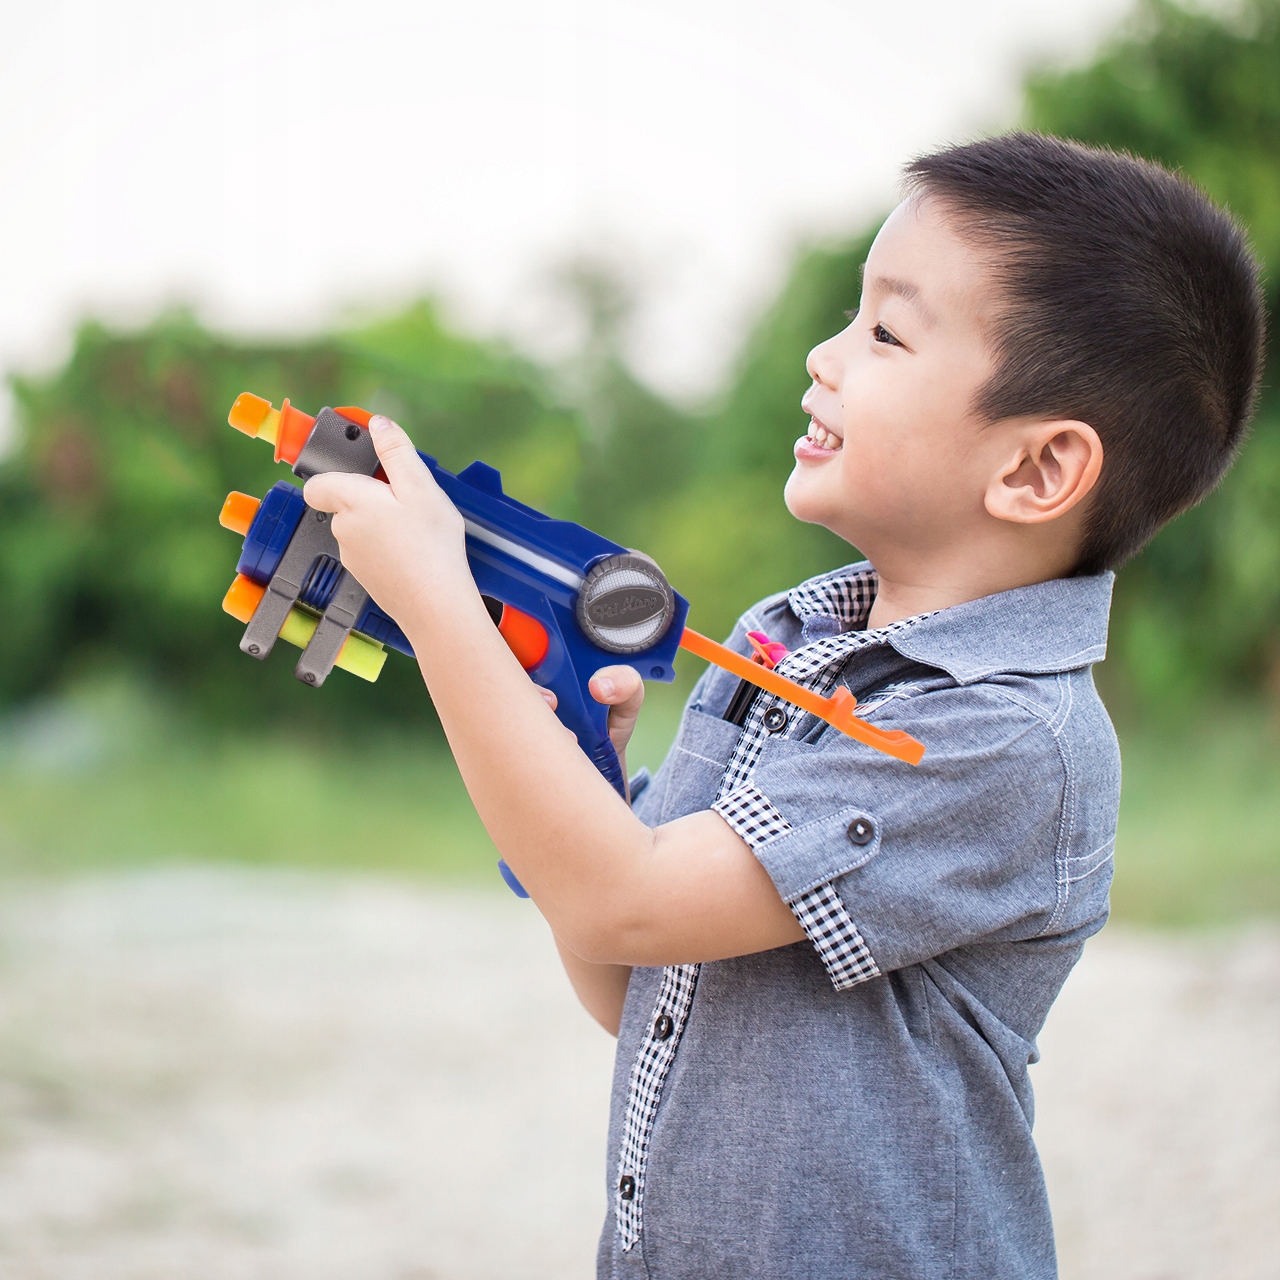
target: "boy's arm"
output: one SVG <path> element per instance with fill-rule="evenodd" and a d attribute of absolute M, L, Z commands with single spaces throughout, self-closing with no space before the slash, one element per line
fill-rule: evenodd
<path fill-rule="evenodd" d="M 577 956 L 557 938 L 556 943 L 565 971 L 584 1009 L 611 1035 L 618 1036 L 623 1007 L 632 969 L 630 965 L 602 964 L 586 961 Z"/>
<path fill-rule="evenodd" d="M 583 960 L 556 938 L 556 946 L 566 973 L 583 1008 L 612 1036 L 618 1035 L 632 967 L 628 965 L 600 964 Z M 608 731 L 618 756 L 623 778 L 627 777 L 626 753 L 644 698 L 644 684 L 634 668 L 623 665 L 603 668 L 595 673 L 589 684 L 591 694 L 598 701 L 609 706 Z M 555 693 L 542 687 L 540 691 L 550 710 L 556 710 L 557 700 Z"/>
<path fill-rule="evenodd" d="M 801 940 L 805 934 L 748 847 L 717 814 L 704 810 L 651 831 L 602 778 L 559 722 L 493 626 L 467 567 L 462 519 L 431 477 L 404 432 L 385 419 L 372 420 L 373 438 L 390 485 L 359 476 L 331 473 L 309 480 L 305 497 L 314 508 L 334 512 L 333 528 L 345 564 L 409 637 L 466 785 L 491 837 L 565 946 L 584 961 L 621 966 L 696 962 L 758 952 Z"/>

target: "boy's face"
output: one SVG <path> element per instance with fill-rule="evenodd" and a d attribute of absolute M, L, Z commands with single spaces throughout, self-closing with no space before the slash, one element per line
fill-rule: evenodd
<path fill-rule="evenodd" d="M 881 229 L 867 258 L 859 311 L 847 328 L 811 351 L 806 365 L 813 382 L 801 404 L 812 419 L 809 433 L 794 444 L 796 465 L 784 491 L 788 508 L 798 519 L 823 525 L 867 554 L 875 563 L 938 552 L 984 519 L 983 493 L 1004 446 L 1000 433 L 978 419 L 970 406 L 995 367 L 988 336 L 995 313 L 990 257 L 961 237 L 934 202 L 926 198 L 900 204 Z"/>

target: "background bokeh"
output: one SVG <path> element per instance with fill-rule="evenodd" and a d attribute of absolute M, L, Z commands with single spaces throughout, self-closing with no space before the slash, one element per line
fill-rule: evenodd
<path fill-rule="evenodd" d="M 346 259 L 256 323 L 246 319 L 252 271 L 186 306 L 165 304 L 163 289 L 112 310 L 110 271 L 79 295 L 61 279 L 29 345 L 12 339 L 10 448 L 0 470 L 0 861 L 15 883 L 157 865 L 227 863 L 383 872 L 482 887 L 492 884 L 492 850 L 463 793 L 414 665 L 392 654 L 375 687 L 337 673 L 318 694 L 293 681 L 291 652 L 254 664 L 237 651 L 238 625 L 219 611 L 239 545 L 215 520 L 227 490 L 263 491 L 277 478 L 267 450 L 226 427 L 227 408 L 242 389 L 299 405 L 358 404 L 396 416 L 422 448 L 455 469 L 478 457 L 499 468 L 512 495 L 652 554 L 693 604 L 692 625 L 720 635 L 748 602 L 850 558 L 834 537 L 789 519 L 781 502 L 810 346 L 843 326 L 870 239 L 893 199 L 888 181 L 867 179 L 856 199 L 841 184 L 841 147 L 868 173 L 925 145 L 1014 123 L 1135 152 L 1179 168 L 1237 213 L 1264 261 L 1272 325 L 1280 299 L 1280 2 L 1198 11 L 1149 0 L 1096 42 L 1113 9 L 1083 10 L 1069 31 L 998 5 L 965 37 L 1013 72 L 984 96 L 981 67 L 956 70 L 946 101 L 884 58 L 894 33 L 860 6 L 808 5 L 812 87 L 832 134 L 798 143 L 821 197 L 811 220 L 771 190 L 806 178 L 772 162 L 792 141 L 750 88 L 779 54 L 765 37 L 792 27 L 767 5 L 739 21 L 733 149 L 759 148 L 760 173 L 725 192 L 716 157 L 684 178 L 708 225 L 726 224 L 725 245 L 662 296 L 662 235 L 689 248 L 670 227 L 650 240 L 622 159 L 599 200 L 556 150 L 514 156 L 503 171 L 532 226 L 519 257 L 490 217 L 453 227 L 458 262 L 421 242 L 403 271 L 374 251 Z M 1118 578 L 1110 654 L 1097 676 L 1121 733 L 1126 774 L 1113 909 L 1119 921 L 1165 928 L 1241 928 L 1280 914 L 1280 414 L 1274 342 L 1253 436 L 1220 489 L 1164 531 Z M 268 128 L 256 177 L 239 195 L 306 224 L 304 185 L 345 199 L 385 189 L 400 203 L 425 198 L 416 183 L 450 153 L 373 150 L 388 175 L 357 165 L 359 138 L 337 138 L 338 174 L 318 155 L 272 157 Z M 647 64 L 667 70 L 644 90 L 663 102 L 647 146 L 679 126 L 682 98 L 646 12 L 612 5 L 608 39 L 554 5 L 535 23 L 544 75 L 577 73 L 557 41 L 572 29 L 592 87 L 605 84 L 618 26 L 634 18 Z M 653 689 L 634 754 L 658 761 L 698 664 L 689 659 L 675 690 Z M 283 65 L 300 77 L 308 46 L 303 8 L 264 6 L 264 34 L 295 33 Z M 860 85 L 832 86 L 860 22 L 880 67 Z M 214 49 L 247 85 L 278 82 L 271 60 L 225 43 Z M 174 152 L 172 182 L 196 200 L 203 153 L 164 133 Z M 263 294 L 306 270 L 301 250 L 280 241 L 280 262 L 262 260 Z M 590 213 L 559 221 L 543 184 L 578 181 Z M 643 171 L 644 112 L 613 106 L 635 168 Z M 904 98 L 900 132 L 857 151 L 862 131 L 882 135 L 887 82 Z M 532 261 L 544 261 L 536 303 L 500 304 Z M 686 21 L 711 29 L 728 11 L 697 5 Z M 425 6 L 412 33 L 429 44 L 437 7 Z M 756 198 L 770 215 L 748 226 L 738 206 Z M 377 97 L 376 78 L 364 68 L 352 89 Z M 690 313 L 717 338 L 686 339 Z M 655 337 L 682 303 L 675 341 Z M 483 287 L 465 298 L 468 253 Z M 2 306 L 0 338 L 19 330 Z M 463 94 L 457 112 L 487 109 Z M 511 124 L 513 153 L 528 122 Z M 181 234 L 162 253 L 180 260 Z"/>
<path fill-rule="evenodd" d="M 624 342 L 638 300 L 624 260 L 588 252 L 561 260 L 550 277 L 580 341 L 550 365 L 459 329 L 431 297 L 306 340 L 232 338 L 208 330 L 189 311 L 170 310 L 138 328 L 87 321 L 76 330 L 70 357 L 50 373 L 13 377 L 15 445 L 0 469 L 0 581 L 8 623 L 0 633 L 0 689 L 14 726 L 35 717 L 28 753 L 57 755 L 58 724 L 83 772 L 16 782 L 6 857 L 40 863 L 90 859 L 126 843 L 138 857 L 226 852 L 266 857 L 237 827 L 272 820 L 245 795 L 237 761 L 258 751 L 346 754 L 339 744 L 356 734 L 394 760 L 441 745 L 414 666 L 393 657 L 375 688 L 339 675 L 317 696 L 288 677 L 287 654 L 261 665 L 244 660 L 219 604 L 236 556 L 236 542 L 211 517 L 230 488 L 262 492 L 274 478 L 268 452 L 225 427 L 226 408 L 243 388 L 308 407 L 351 402 L 393 413 L 425 448 L 454 469 L 479 456 L 502 470 L 510 493 L 654 555 L 692 604 L 696 625 L 719 635 L 748 602 L 842 561 L 849 554 L 827 533 L 791 520 L 779 499 L 793 437 L 803 430 L 804 353 L 842 325 L 879 213 L 846 234 L 799 250 L 775 299 L 759 313 L 717 393 L 694 404 L 657 393 L 631 371 Z M 1280 909 L 1274 726 L 1280 696 L 1280 406 L 1269 378 L 1250 442 L 1220 490 L 1165 530 L 1119 578 L 1109 660 L 1098 673 L 1127 745 L 1126 828 L 1115 903 L 1121 914 L 1157 920 L 1206 919 Z M 1267 1 L 1226 17 L 1148 4 L 1083 67 L 1030 72 L 1017 119 L 1033 128 L 1132 150 L 1182 169 L 1243 219 L 1268 267 L 1267 302 L 1275 312 L 1280 233 L 1280 8 Z M 484 865 L 453 843 L 425 836 L 410 849 L 394 840 L 351 856 L 430 867 Z M 649 754 L 659 751 L 674 701 L 658 692 Z M 110 818 L 132 803 L 147 813 L 152 835 Z M 150 717 L 146 733 L 123 729 L 110 719 L 125 707 Z M 457 791 L 444 756 L 421 765 L 438 786 Z M 429 786 L 421 811 L 424 832 L 437 829 L 439 796 Z M 266 844 L 288 858 L 298 838 L 283 830 Z M 196 796 L 221 796 L 194 822 Z M 323 837 L 297 856 L 328 858 Z M 87 801 L 101 778 L 104 812 Z M 455 795 L 457 821 L 466 828 L 466 799 Z M 77 804 L 53 802 L 64 786 Z"/>

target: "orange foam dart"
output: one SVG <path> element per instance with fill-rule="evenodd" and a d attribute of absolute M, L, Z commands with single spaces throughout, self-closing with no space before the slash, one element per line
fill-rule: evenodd
<path fill-rule="evenodd" d="M 925 752 L 924 745 L 903 731 L 881 729 L 854 715 L 856 700 L 848 689 L 839 686 L 831 697 L 825 697 L 686 627 L 680 642 L 681 647 L 816 716 L 857 741 L 912 765 L 918 765 Z"/>
<path fill-rule="evenodd" d="M 247 536 L 251 524 L 260 504 L 260 500 L 244 493 L 233 491 L 227 496 L 219 516 L 220 525 L 242 536 Z"/>
<path fill-rule="evenodd" d="M 223 601 L 223 610 L 237 620 L 247 624 L 250 620 L 266 592 L 266 587 L 255 582 L 245 575 L 237 574 Z"/>
<path fill-rule="evenodd" d="M 274 409 L 269 401 L 245 391 L 238 396 L 228 416 L 229 425 L 252 437 L 266 440 L 275 445 L 275 461 L 286 461 L 291 465 L 296 462 L 315 423 L 315 418 L 294 408 L 286 398 L 279 410 Z"/>

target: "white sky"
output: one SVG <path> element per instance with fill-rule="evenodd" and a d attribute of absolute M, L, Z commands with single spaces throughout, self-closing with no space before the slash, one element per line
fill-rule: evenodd
<path fill-rule="evenodd" d="M 0 369 L 42 369 L 64 355 L 72 324 L 85 312 L 132 324 L 179 300 L 219 327 L 242 332 L 303 332 L 431 290 L 469 330 L 510 334 L 532 351 L 554 356 L 565 336 L 546 300 L 548 267 L 583 249 L 609 252 L 639 284 L 644 301 L 630 343 L 636 368 L 655 385 L 685 396 L 711 389 L 799 239 L 851 229 L 890 200 L 897 166 L 917 151 L 1012 121 L 1020 75 L 1030 60 L 1080 60 L 1129 8 L 1125 0 L 926 0 L 889 3 L 860 0 L 346 0 L 225 0 L 50 0 L 22 7 L 8 0 L 0 30 Z"/>

